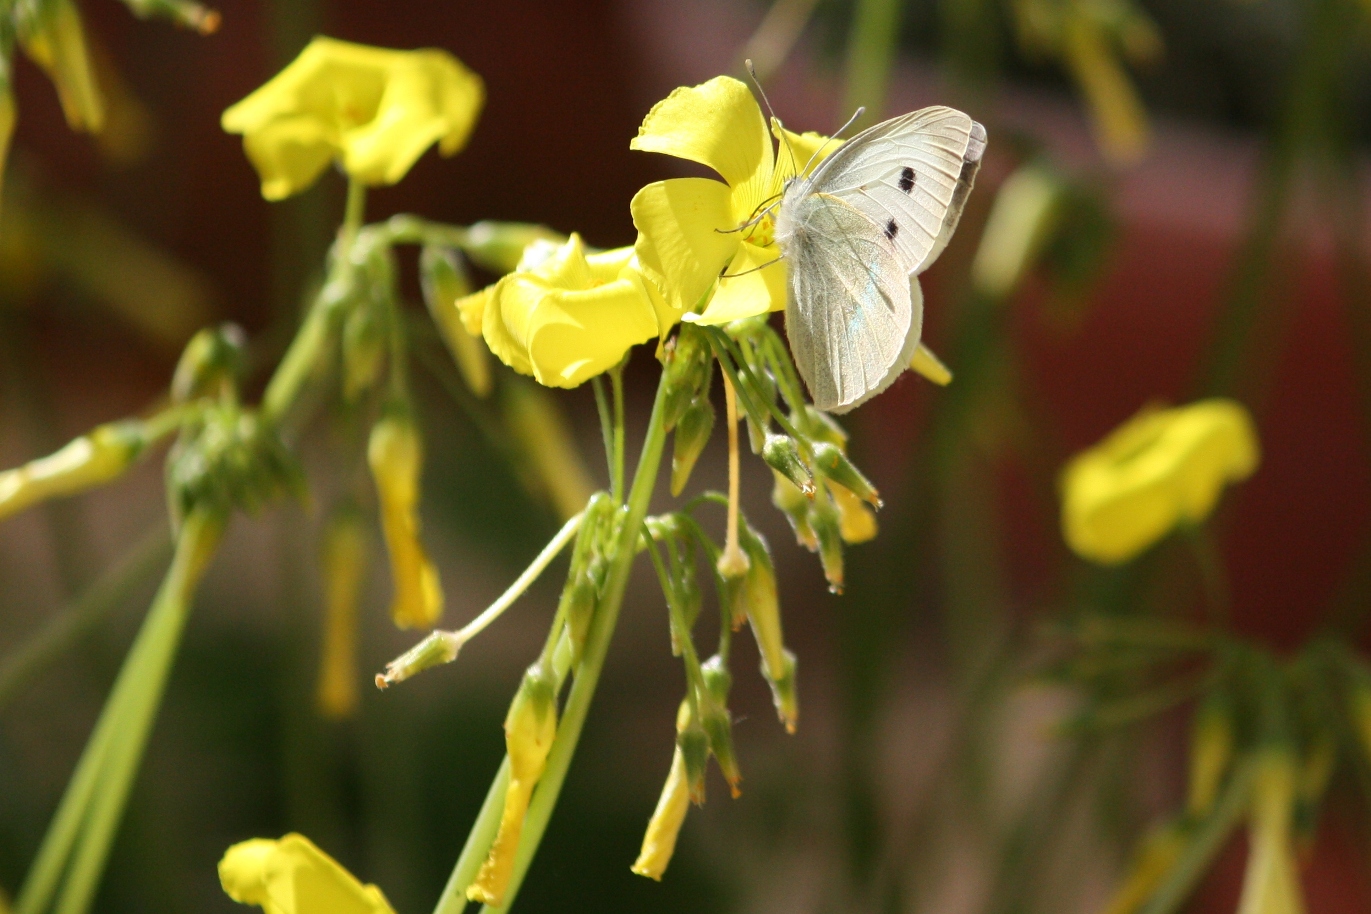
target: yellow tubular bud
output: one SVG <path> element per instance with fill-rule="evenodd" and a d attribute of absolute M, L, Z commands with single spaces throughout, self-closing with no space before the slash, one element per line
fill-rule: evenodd
<path fill-rule="evenodd" d="M 700 397 L 693 400 L 682 415 L 674 430 L 672 464 L 670 490 L 673 496 L 678 496 L 683 490 L 700 455 L 707 444 L 713 429 L 715 417 L 714 409 L 707 398 Z"/>
<path fill-rule="evenodd" d="M 547 756 L 556 737 L 557 717 L 555 686 L 550 671 L 535 663 L 526 673 L 522 684 L 511 705 L 505 722 L 506 748 L 510 763 L 510 778 L 506 792 L 503 812 L 496 838 L 475 880 L 467 890 L 468 899 L 496 907 L 500 906 L 511 875 L 531 794 L 545 768 Z"/>
<path fill-rule="evenodd" d="M 1150 898 L 1177 862 L 1189 839 L 1187 831 L 1178 823 L 1172 822 L 1153 829 L 1145 836 L 1134 854 L 1125 880 L 1104 910 L 1104 914 L 1136 914 Z"/>
<path fill-rule="evenodd" d="M 1238 914 L 1303 914 L 1304 907 L 1290 834 L 1296 782 L 1295 762 L 1291 753 L 1285 746 L 1263 749 L 1258 759 L 1249 823 L 1249 854 Z"/>
<path fill-rule="evenodd" d="M 749 560 L 749 567 L 742 584 L 742 600 L 762 657 L 762 672 L 771 687 L 778 716 L 789 734 L 795 732 L 798 716 L 798 704 L 794 688 L 795 658 L 784 646 L 780 610 L 773 564 L 764 539 L 749 527 L 742 530 L 741 542 Z"/>
<path fill-rule="evenodd" d="M 1013 292 L 1033 263 L 1058 221 L 1063 183 L 1046 168 L 1031 162 L 1019 168 L 1006 179 L 997 192 L 971 268 L 973 286 L 980 294 L 1000 299 Z"/>
<path fill-rule="evenodd" d="M 953 379 L 952 373 L 942 362 L 927 346 L 920 342 L 917 346 L 910 363 L 910 369 L 939 386 L 947 386 Z"/>
<path fill-rule="evenodd" d="M 438 573 L 420 541 L 419 490 L 423 458 L 420 437 L 410 418 L 402 413 L 392 412 L 383 417 L 372 429 L 368 449 L 368 460 L 379 498 L 382 527 L 390 558 L 394 592 L 390 615 L 399 628 L 430 627 L 441 617 L 444 600 Z"/>
<path fill-rule="evenodd" d="M 379 887 L 370 884 L 364 885 L 343 867 L 302 835 L 291 833 L 278 840 L 252 839 L 229 847 L 219 864 L 218 871 L 223 889 L 234 901 L 261 907 L 266 914 L 395 914 Z"/>
<path fill-rule="evenodd" d="M 7 73 L 0 88 L 0 179 L 5 173 L 5 168 L 17 118 L 17 111 L 11 84 Z"/>
<path fill-rule="evenodd" d="M 643 839 L 640 855 L 630 869 L 636 874 L 660 881 L 674 853 L 680 829 L 684 821 L 690 800 L 685 761 L 679 745 L 675 750 L 668 777 Z"/>
<path fill-rule="evenodd" d="M 489 352 L 479 334 L 469 331 L 457 303 L 470 294 L 470 283 L 454 253 L 434 246 L 425 246 L 419 259 L 423 293 L 428 310 L 470 390 L 477 396 L 482 398 L 488 395 L 493 383 L 490 365 Z"/>
<path fill-rule="evenodd" d="M 103 98 L 95 81 L 80 18 L 74 3 L 69 0 L 58 0 L 44 5 L 45 9 L 21 27 L 19 37 L 25 51 L 46 73 L 56 86 L 65 117 L 72 129 L 98 133 L 103 127 L 105 115 Z"/>
<path fill-rule="evenodd" d="M 1065 60 L 1088 104 L 1098 144 L 1104 157 L 1113 164 L 1124 166 L 1135 164 L 1145 154 L 1150 141 L 1150 129 L 1144 109 L 1118 58 L 1107 46 L 1108 38 L 1100 24 L 1087 15 L 1078 13 L 1070 16 L 1064 24 L 1063 49 Z"/>
<path fill-rule="evenodd" d="M 1187 810 L 1192 817 L 1203 817 L 1212 807 L 1229 767 L 1233 752 L 1234 734 L 1231 712 L 1226 696 L 1219 691 L 1210 694 L 1196 711 L 1192 726 L 1189 766 L 1189 780 Z"/>
<path fill-rule="evenodd" d="M 846 488 L 835 483 L 830 483 L 829 492 L 838 513 L 840 535 L 843 541 L 849 544 L 857 544 L 874 539 L 878 532 L 878 526 L 874 511 L 867 504 Z"/>
<path fill-rule="evenodd" d="M 322 656 L 316 694 L 320 712 L 328 717 L 338 719 L 351 716 L 356 710 L 358 698 L 358 679 L 356 654 L 357 618 L 360 589 L 366 573 L 368 551 L 365 532 L 359 512 L 352 506 L 335 513 L 324 532 L 321 561 L 325 588 L 325 624 Z"/>
<path fill-rule="evenodd" d="M 0 474 L 0 520 L 44 500 L 75 494 L 108 482 L 118 477 L 134 462 L 147 444 L 142 423 L 126 421 L 99 426 L 86 435 L 75 439 L 56 452 Z"/>
<path fill-rule="evenodd" d="M 774 482 L 772 497 L 772 504 L 786 516 L 795 534 L 798 544 L 812 552 L 817 551 L 819 545 L 817 537 L 809 524 L 808 517 L 810 501 L 799 488 L 781 473 L 773 470 Z"/>
<path fill-rule="evenodd" d="M 545 494 L 560 518 L 565 520 L 581 512 L 594 490 L 589 473 L 574 442 L 566 420 L 553 399 L 537 386 L 519 379 L 509 379 L 501 385 L 505 422 L 523 457 L 528 474 L 524 480 L 527 487 L 536 494 Z"/>

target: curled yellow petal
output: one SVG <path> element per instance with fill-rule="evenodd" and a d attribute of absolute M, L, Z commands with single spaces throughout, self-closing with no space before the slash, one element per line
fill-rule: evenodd
<path fill-rule="evenodd" d="M 444 599 L 437 570 L 430 560 L 420 540 L 420 521 L 418 511 L 420 477 L 422 469 L 422 445 L 416 428 L 408 417 L 393 413 L 382 418 L 372 429 L 368 447 L 368 461 L 377 489 L 383 530 L 391 563 L 394 593 L 390 614 L 399 628 L 430 627 L 441 617 Z"/>
<path fill-rule="evenodd" d="M 1075 457 L 1063 471 L 1063 532 L 1068 545 L 1081 556 L 1102 563 L 1119 563 L 1135 556 L 1179 525 L 1199 523 L 1211 512 L 1225 484 L 1249 477 L 1259 462 L 1257 439 L 1249 413 L 1236 401 L 1217 398 L 1174 409 L 1144 411 L 1098 444 Z"/>
<path fill-rule="evenodd" d="M 763 247 L 742 241 L 737 253 L 718 280 L 716 290 L 702 314 L 697 317 L 687 316 L 687 320 L 706 325 L 721 325 L 739 319 L 784 309 L 787 301 L 787 268 L 785 262 L 779 259 L 779 250 L 774 247 Z"/>
<path fill-rule="evenodd" d="M 734 257 L 741 242 L 740 233 L 720 231 L 736 227 L 729 187 L 716 181 L 699 178 L 679 178 L 647 185 L 633 197 L 630 206 L 634 224 L 639 233 L 635 246 L 641 270 L 659 286 L 671 307 L 680 312 L 694 311 L 724 268 Z"/>
<path fill-rule="evenodd" d="M 364 885 L 338 863 L 302 835 L 291 833 L 278 840 L 254 839 L 234 845 L 227 850 L 218 867 L 222 888 L 234 901 L 261 907 L 266 914 L 395 914 L 379 887 Z"/>
<path fill-rule="evenodd" d="M 631 868 L 633 873 L 660 881 L 674 853 L 679 833 L 689 807 L 689 787 L 684 757 L 679 746 L 675 749 L 668 777 L 644 836 L 639 856 Z"/>
<path fill-rule="evenodd" d="M 330 162 L 337 158 L 352 178 L 367 184 L 392 184 L 400 180 L 423 152 L 436 142 L 445 156 L 463 147 L 485 99 L 482 81 L 447 52 L 434 49 L 396 51 L 317 37 L 277 76 L 224 112 L 220 123 L 227 132 L 244 134 L 245 150 L 261 178 L 264 198 L 278 200 L 307 188 Z"/>

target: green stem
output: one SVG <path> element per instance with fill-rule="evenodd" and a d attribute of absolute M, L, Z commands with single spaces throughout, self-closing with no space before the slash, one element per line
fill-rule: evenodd
<path fill-rule="evenodd" d="M 159 526 L 138 543 L 79 597 L 54 615 L 40 631 L 0 662 L 0 709 L 4 708 L 31 678 L 39 673 L 63 654 L 97 623 L 116 608 L 169 557 L 169 536 L 164 526 Z"/>
<path fill-rule="evenodd" d="M 355 240 L 365 218 L 366 186 L 358 180 L 349 178 L 344 218 L 339 237 L 343 240 L 342 249 L 345 253 Z"/>
<path fill-rule="evenodd" d="M 611 496 L 617 505 L 620 496 L 620 489 L 616 474 L 616 468 L 614 442 L 615 438 L 611 410 L 601 377 L 598 375 L 592 378 L 592 386 L 596 401 L 597 410 L 600 422 L 611 489 Z"/>
<path fill-rule="evenodd" d="M 88 909 L 153 723 L 190 604 L 190 597 L 218 541 L 224 525 L 222 516 L 197 511 L 187 516 L 179 536 L 176 555 L 139 634 L 126 659 L 96 727 L 82 755 L 16 903 L 15 914 L 37 914 L 48 909 L 59 878 L 72 860 L 56 910 L 62 914 L 81 914 Z"/>
<path fill-rule="evenodd" d="M 1225 572 L 1213 538 L 1206 527 L 1194 524 L 1183 532 L 1196 562 L 1204 594 L 1206 607 L 1210 620 L 1216 628 L 1227 628 L 1231 603 L 1230 590 Z"/>
<path fill-rule="evenodd" d="M 615 504 L 622 504 L 625 470 L 625 431 L 624 394 L 622 374 L 623 363 L 610 370 L 613 398 L 614 421 L 613 430 L 613 446 L 614 450 L 613 465 L 613 488 L 611 494 Z"/>
<path fill-rule="evenodd" d="M 623 600 L 639 536 L 655 486 L 666 437 L 663 425 L 663 406 L 666 388 L 663 380 L 659 385 L 624 517 L 619 527 L 602 599 L 594 615 L 547 763 L 525 819 L 512 877 L 505 893 L 504 909 L 511 907 L 550 819 L 583 728 Z M 474 879 L 494 837 L 503 804 L 509 765 L 507 757 L 492 786 L 435 910 L 435 914 L 458 914 L 465 909 L 465 890 Z"/>

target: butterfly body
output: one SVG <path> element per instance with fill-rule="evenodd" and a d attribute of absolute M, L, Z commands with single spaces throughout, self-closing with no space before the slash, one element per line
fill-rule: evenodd
<path fill-rule="evenodd" d="M 970 191 L 986 145 L 985 129 L 962 112 L 933 106 L 878 124 L 849 140 L 807 176 L 796 177 L 787 185 L 775 222 L 775 238 L 789 266 L 786 327 L 797 366 L 818 408 L 843 413 L 887 388 L 909 364 L 922 334 L 922 295 L 915 276 L 932 264 L 950 239 Z"/>

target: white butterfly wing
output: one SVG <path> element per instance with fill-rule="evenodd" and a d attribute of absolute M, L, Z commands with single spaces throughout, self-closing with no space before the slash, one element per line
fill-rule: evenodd
<path fill-rule="evenodd" d="M 918 273 L 929 266 L 950 239 L 975 178 L 987 141 L 984 128 L 964 113 L 947 107 L 929 107 L 873 126 L 844 144 L 818 167 L 807 182 L 809 191 L 836 196 L 862 213 L 891 241 L 907 273 Z"/>
<path fill-rule="evenodd" d="M 895 248 L 866 215 L 834 195 L 808 192 L 800 186 L 792 186 L 784 207 L 784 253 L 789 262 L 790 297 L 786 310 L 786 329 L 797 368 L 808 386 L 816 408 L 843 413 L 884 389 L 907 367 L 921 333 L 922 296 L 912 299 L 909 272 Z"/>

